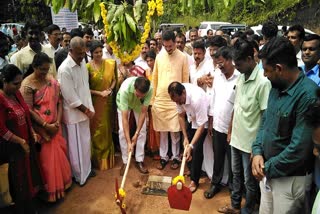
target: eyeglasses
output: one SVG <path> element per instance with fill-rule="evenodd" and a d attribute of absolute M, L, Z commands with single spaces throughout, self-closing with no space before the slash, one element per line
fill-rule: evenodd
<path fill-rule="evenodd" d="M 315 51 L 319 48 L 313 47 L 305 47 L 301 49 L 303 50 L 301 51 L 307 51 L 307 50 L 311 51 Z"/>

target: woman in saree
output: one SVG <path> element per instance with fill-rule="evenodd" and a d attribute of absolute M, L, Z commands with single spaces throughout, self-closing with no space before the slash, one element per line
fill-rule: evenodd
<path fill-rule="evenodd" d="M 24 213 L 28 214 L 36 213 L 35 207 L 33 201 L 34 197 L 42 185 L 42 177 L 34 143 L 39 141 L 39 137 L 33 130 L 31 122 L 29 109 L 19 91 L 23 76 L 21 71 L 14 65 L 10 64 L 5 66 L 0 72 L 0 154 L 0 164 L 9 163 L 9 182 L 10 193 L 15 204 L 15 213 Z"/>
<path fill-rule="evenodd" d="M 46 184 L 45 189 L 45 193 L 41 195 L 43 199 L 50 202 L 54 202 L 58 199 L 63 198 L 65 190 L 71 186 L 72 182 L 70 163 L 67 157 L 67 145 L 66 141 L 62 135 L 61 123 L 62 111 L 62 103 L 59 84 L 48 72 L 52 61 L 46 54 L 40 52 L 35 55 L 32 64 L 33 72 L 23 80 L 22 85 L 20 89 L 25 100 L 29 107 L 34 128 L 41 137 L 41 149 L 39 153 L 40 162 Z"/>
<path fill-rule="evenodd" d="M 153 156 L 153 159 L 156 160 L 160 160 L 159 152 L 160 142 L 160 136 L 159 132 L 156 132 L 153 127 L 153 121 L 151 110 L 151 106 L 150 104 L 148 111 L 149 122 L 148 123 L 148 135 L 147 140 L 148 138 L 147 144 L 147 148 Z M 152 73 L 155 61 L 156 55 L 155 51 L 153 50 L 151 50 L 147 52 L 146 56 L 146 60 L 149 67 L 150 68 L 146 70 L 146 76 L 152 83 Z"/>
<path fill-rule="evenodd" d="M 87 65 L 89 73 L 91 95 L 92 93 L 93 105 L 95 110 L 95 114 L 93 118 L 90 122 L 90 126 L 92 145 L 92 162 L 94 167 L 100 170 L 106 170 L 112 168 L 114 165 L 114 146 L 112 136 L 112 124 L 113 118 L 112 112 L 113 100 L 113 94 L 116 84 L 116 77 L 115 75 L 117 71 L 116 61 L 112 59 L 102 59 L 102 52 L 103 46 L 101 42 L 97 41 L 93 41 L 90 48 L 92 59 Z"/>

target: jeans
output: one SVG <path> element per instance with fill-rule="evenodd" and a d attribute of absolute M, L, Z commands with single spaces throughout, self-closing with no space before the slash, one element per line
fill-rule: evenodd
<path fill-rule="evenodd" d="M 241 206 L 242 195 L 243 191 L 242 187 L 243 181 L 244 176 L 244 182 L 246 190 L 246 202 L 244 206 L 241 210 L 241 213 L 252 213 L 254 209 L 259 189 L 258 184 L 252 174 L 250 158 L 250 154 L 237 149 L 237 148 L 231 146 L 231 160 L 232 164 L 233 182 L 233 190 L 231 194 L 231 205 L 238 210 Z M 243 172 L 243 177 L 241 176 Z"/>

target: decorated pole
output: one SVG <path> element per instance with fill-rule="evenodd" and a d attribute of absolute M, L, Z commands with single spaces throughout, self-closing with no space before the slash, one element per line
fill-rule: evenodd
<path fill-rule="evenodd" d="M 151 29 L 152 19 L 157 17 L 163 15 L 163 4 L 162 0 L 149 0 L 147 3 L 147 12 L 145 17 L 144 30 L 142 34 L 138 27 L 138 23 L 144 19 L 143 15 L 144 13 L 144 5 L 141 0 L 137 0 L 133 7 L 125 2 L 120 5 L 116 5 L 111 3 L 108 3 L 106 8 L 105 2 L 100 4 L 101 12 L 101 16 L 103 20 L 105 33 L 106 38 L 108 43 L 113 50 L 114 54 L 120 59 L 122 63 L 126 63 L 130 62 L 134 60 L 139 56 L 143 46 L 149 36 L 150 31 Z"/>

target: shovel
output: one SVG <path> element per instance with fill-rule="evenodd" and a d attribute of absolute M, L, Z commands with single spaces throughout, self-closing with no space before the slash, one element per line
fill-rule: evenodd
<path fill-rule="evenodd" d="M 125 207 L 126 209 L 126 206 L 124 202 L 123 203 L 126 193 L 125 195 L 124 187 L 125 183 L 129 168 L 131 160 L 132 152 L 131 150 L 128 155 L 128 161 L 125 170 L 122 180 L 120 188 L 118 188 L 118 181 L 116 177 L 115 183 L 116 195 L 115 194 L 116 202 L 116 203 L 120 208 L 122 214 L 126 214 Z"/>
<path fill-rule="evenodd" d="M 171 208 L 176 209 L 184 210 L 188 211 L 190 207 L 192 198 L 192 194 L 189 188 L 185 186 L 184 185 L 184 179 L 183 175 L 186 161 L 186 157 L 187 145 L 184 150 L 184 152 L 179 175 L 173 180 L 173 185 L 171 185 L 168 189 L 168 197 L 169 203 Z"/>

